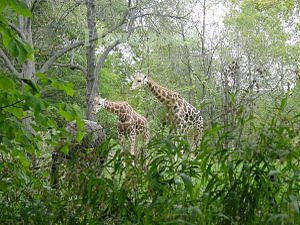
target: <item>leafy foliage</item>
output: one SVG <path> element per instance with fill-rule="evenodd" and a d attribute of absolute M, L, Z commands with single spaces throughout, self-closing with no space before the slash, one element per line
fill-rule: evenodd
<path fill-rule="evenodd" d="M 0 74 L 0 224 L 247 224 L 300 224 L 299 204 L 300 200 L 300 143 L 299 80 L 289 78 L 298 68 L 299 45 L 287 43 L 289 36 L 282 25 L 292 14 L 297 1 L 275 1 L 232 1 L 239 10 L 233 11 L 226 21 L 227 34 L 220 46 L 202 46 L 199 36 L 183 37 L 185 33 L 181 29 L 185 24 L 165 15 L 157 18 L 153 22 L 151 17 L 146 16 L 147 29 L 138 30 L 138 41 L 130 40 L 128 45 L 133 58 L 132 62 L 124 62 L 124 56 L 128 51 L 121 48 L 109 55 L 99 75 L 99 88 L 102 96 L 114 100 L 125 100 L 149 120 L 152 136 L 148 146 L 139 146 L 139 157 L 135 164 L 127 145 L 123 150 L 117 141 L 114 116 L 103 111 L 97 117 L 110 136 L 98 149 L 85 149 L 69 155 L 70 137 L 63 127 L 68 122 L 75 120 L 78 130 L 76 139 L 79 143 L 84 135 L 83 113 L 85 106 L 85 77 L 77 71 L 57 67 L 51 68 L 47 74 L 37 73 L 39 80 L 36 84 L 28 80 L 15 78 L 12 74 Z M 62 6 L 62 14 L 56 13 L 58 7 L 53 2 L 39 1 L 33 21 L 35 44 L 37 48 L 35 59 L 31 48 L 19 38 L 4 15 L 0 16 L 1 47 L 10 53 L 11 58 L 22 64 L 26 59 L 44 61 L 54 51 L 84 35 L 82 10 L 84 6 L 78 6 L 78 1 L 70 1 Z M 191 151 L 184 137 L 171 134 L 166 117 L 168 113 L 157 100 L 146 91 L 133 92 L 129 90 L 128 80 L 135 69 L 149 70 L 154 79 L 164 86 L 177 90 L 198 108 L 203 108 L 202 112 L 207 123 L 201 146 Z M 125 2 L 113 4 L 98 0 L 97 12 L 104 12 L 98 23 L 105 31 L 117 23 L 127 9 Z M 132 10 L 141 10 L 147 14 L 170 13 L 174 11 L 169 1 L 150 1 L 151 9 L 147 9 L 147 0 Z M 0 1 L 0 13 L 9 8 L 18 15 L 31 16 L 30 12 L 22 0 Z M 60 160 L 59 189 L 51 187 L 53 159 L 52 152 L 59 150 L 62 156 Z M 77 49 L 60 57 L 60 64 L 80 62 L 84 64 L 83 49 Z M 279 77 L 292 83 L 281 83 L 266 95 L 260 91 L 269 88 L 268 80 Z M 253 80 L 258 80 L 262 88 L 251 86 Z M 182 1 L 175 9 L 179 11 L 187 1 Z M 152 30 L 156 32 L 152 41 L 146 39 L 153 35 Z M 59 18 L 66 18 L 61 24 Z M 47 29 L 39 24 L 47 24 Z M 46 23 L 49 17 L 52 23 Z"/>

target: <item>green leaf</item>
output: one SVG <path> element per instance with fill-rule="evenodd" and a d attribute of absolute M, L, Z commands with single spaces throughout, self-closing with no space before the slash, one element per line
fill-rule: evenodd
<path fill-rule="evenodd" d="M 52 84 L 53 87 L 58 89 L 61 90 L 66 91 L 64 92 L 70 96 L 73 96 L 74 92 L 73 88 L 71 83 L 63 84 L 61 84 L 55 81 L 53 81 Z"/>
<path fill-rule="evenodd" d="M 292 195 L 289 196 L 289 197 L 296 212 L 299 214 L 299 204 L 296 196 Z"/>
<path fill-rule="evenodd" d="M 22 79 L 22 81 L 26 84 L 25 89 L 25 90 L 29 91 L 34 95 L 38 93 L 39 93 L 39 89 L 37 85 L 31 80 L 27 79 Z"/>
<path fill-rule="evenodd" d="M 18 53 L 17 58 L 18 60 L 21 64 L 24 63 L 27 58 L 27 53 L 25 49 L 24 49 L 22 44 L 21 43 L 17 43 L 16 46 L 17 51 Z"/>
<path fill-rule="evenodd" d="M 0 1 L 0 12 L 2 12 L 6 7 L 8 3 L 7 4 L 7 0 L 4 0 Z M 1 17 L 0 20 L 1 22 Z"/>
<path fill-rule="evenodd" d="M 8 47 L 12 40 L 12 37 L 6 33 L 2 33 L 2 41 L 5 48 L 9 48 Z"/>
<path fill-rule="evenodd" d="M 39 72 L 37 72 L 36 75 L 41 81 L 42 82 L 46 84 L 51 84 L 51 86 L 59 90 L 61 90 L 63 91 L 70 96 L 73 96 L 74 92 L 73 85 L 72 83 L 68 83 L 62 84 L 45 76 L 45 75 Z"/>
<path fill-rule="evenodd" d="M 18 57 L 18 51 L 16 43 L 16 40 L 14 39 L 12 39 L 9 44 L 8 43 L 7 49 L 12 56 L 17 57 Z"/>
<path fill-rule="evenodd" d="M 28 17 L 32 16 L 31 15 L 31 12 L 27 5 L 26 6 L 25 2 L 18 0 L 9 0 L 8 3 L 11 8 L 18 14 Z"/>
<path fill-rule="evenodd" d="M 68 122 L 70 122 L 76 119 L 76 112 L 68 106 L 64 104 L 59 104 L 59 111 L 60 115 L 64 117 Z"/>
<path fill-rule="evenodd" d="M 15 157 L 19 160 L 24 167 L 27 168 L 30 166 L 30 162 L 24 154 L 23 152 L 19 151 L 18 151 Z"/>
<path fill-rule="evenodd" d="M 69 146 L 70 145 L 66 144 L 60 149 L 60 152 L 64 153 L 66 156 L 69 152 Z"/>
<path fill-rule="evenodd" d="M 26 104 L 32 108 L 35 114 L 41 113 L 40 112 L 42 108 L 42 103 L 40 98 L 35 96 L 30 95 L 25 97 L 26 103 Z"/>
<path fill-rule="evenodd" d="M 85 135 L 87 133 L 83 132 L 77 130 L 76 139 L 77 142 L 81 142 L 81 141 Z"/>
<path fill-rule="evenodd" d="M 287 103 L 287 98 L 283 98 L 281 101 L 280 109 L 282 110 L 286 107 Z"/>
<path fill-rule="evenodd" d="M 184 183 L 187 190 L 190 195 L 192 194 L 193 184 L 192 180 L 191 179 L 187 174 L 183 173 L 180 174 L 180 175 Z"/>
<path fill-rule="evenodd" d="M 5 181 L 0 180 L 0 191 L 3 192 L 7 192 L 8 190 L 8 186 Z"/>
<path fill-rule="evenodd" d="M 48 84 L 52 83 L 51 79 L 50 79 L 44 74 L 40 72 L 37 72 L 36 75 L 36 77 L 38 77 L 42 83 L 47 84 Z"/>
<path fill-rule="evenodd" d="M 6 91 L 10 90 L 14 90 L 15 88 L 15 83 L 12 81 L 13 80 L 7 77 L 0 77 L 0 90 Z"/>
<path fill-rule="evenodd" d="M 76 140 L 77 142 L 81 142 L 81 141 L 85 135 L 87 133 L 85 132 L 84 131 L 84 124 L 82 120 L 77 119 L 76 122 L 77 131 Z"/>
<path fill-rule="evenodd" d="M 24 49 L 27 53 L 27 55 L 26 55 L 29 60 L 33 61 L 34 59 L 34 50 L 29 44 L 22 42 L 22 45 Z"/>
<path fill-rule="evenodd" d="M 13 115 L 19 119 L 20 119 L 24 116 L 24 112 L 22 108 L 14 107 L 9 107 L 10 110 L 9 110 Z"/>

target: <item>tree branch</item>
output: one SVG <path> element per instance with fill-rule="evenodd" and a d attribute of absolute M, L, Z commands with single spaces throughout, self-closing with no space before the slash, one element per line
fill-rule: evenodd
<path fill-rule="evenodd" d="M 17 70 L 14 66 L 10 59 L 9 59 L 5 53 L 1 48 L 0 51 L 0 56 L 4 61 L 7 67 L 10 71 L 16 75 L 18 76 L 16 77 L 22 78 L 22 74 L 19 72 Z"/>
<path fill-rule="evenodd" d="M 19 28 L 14 24 L 10 22 L 8 22 L 8 24 L 11 28 L 17 32 L 20 37 L 24 40 L 26 40 L 26 38 Z"/>
<path fill-rule="evenodd" d="M 101 70 L 102 67 L 104 62 L 111 50 L 119 44 L 122 43 L 118 40 L 117 40 L 114 42 L 109 46 L 108 46 L 102 54 L 97 63 L 95 69 L 95 74 L 98 75 L 100 70 Z"/>
<path fill-rule="evenodd" d="M 39 72 L 43 73 L 60 57 L 64 54 L 68 52 L 73 49 L 77 48 L 86 44 L 86 41 L 82 40 L 77 42 L 76 42 L 58 51 L 47 60 L 39 70 Z M 129 10 L 126 10 L 122 19 L 117 25 L 101 35 L 89 40 L 89 42 L 93 42 L 103 38 L 110 34 L 116 30 L 123 25 L 127 18 Z"/>
<path fill-rule="evenodd" d="M 86 69 L 82 66 L 78 64 L 72 64 L 74 63 L 67 64 L 55 63 L 51 64 L 54 66 L 61 67 L 67 67 L 71 69 L 72 70 L 76 69 L 81 71 L 82 72 L 86 75 Z"/>
<path fill-rule="evenodd" d="M 67 52 L 75 48 L 77 48 L 84 45 L 85 43 L 85 41 L 81 41 L 74 43 L 69 46 L 66 47 L 58 51 L 47 60 L 39 70 L 39 72 L 44 73 L 57 59 Z"/>
<path fill-rule="evenodd" d="M 139 18 L 149 16 L 155 16 L 168 18 L 177 19 L 186 19 L 186 18 L 189 14 L 188 12 L 188 14 L 183 16 L 171 15 L 167 14 L 153 13 L 145 13 L 143 14 L 137 15 L 133 18 Z"/>
<path fill-rule="evenodd" d="M 15 105 L 24 101 L 24 99 L 20 100 L 14 103 L 4 106 L 0 107 L 0 110 L 2 110 L 2 109 L 10 107 Z"/>
<path fill-rule="evenodd" d="M 31 12 L 33 12 L 36 7 L 41 1 L 42 0 L 34 0 L 30 9 Z"/>

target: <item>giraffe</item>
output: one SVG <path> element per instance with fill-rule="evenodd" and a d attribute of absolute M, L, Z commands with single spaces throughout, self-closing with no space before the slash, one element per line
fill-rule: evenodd
<path fill-rule="evenodd" d="M 176 126 L 178 134 L 180 132 L 186 134 L 188 139 L 189 137 L 188 133 L 193 130 L 194 131 L 192 135 L 191 140 L 188 140 L 191 147 L 196 148 L 201 140 L 203 131 L 203 119 L 199 110 L 197 110 L 194 106 L 190 104 L 178 93 L 170 90 L 158 84 L 146 75 L 139 72 L 135 74 L 133 81 L 131 89 L 136 89 L 142 86 L 147 86 L 157 99 L 167 107 L 173 118 L 174 125 Z"/>
<path fill-rule="evenodd" d="M 130 141 L 130 151 L 133 156 L 137 157 L 136 146 L 136 140 L 138 135 L 141 135 L 143 138 L 145 147 L 148 144 L 150 135 L 149 136 L 149 131 L 146 118 L 138 114 L 127 102 L 123 101 L 119 102 L 109 101 L 104 98 L 97 96 L 93 99 L 92 108 L 92 113 L 96 114 L 100 110 L 103 108 L 114 114 L 118 115 L 119 119 L 117 126 L 118 130 L 119 137 L 121 145 L 124 146 L 124 139 L 127 135 Z"/>

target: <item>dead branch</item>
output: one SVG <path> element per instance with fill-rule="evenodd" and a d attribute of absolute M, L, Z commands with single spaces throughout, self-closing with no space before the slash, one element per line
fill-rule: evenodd
<path fill-rule="evenodd" d="M 72 64 L 74 63 L 67 64 L 57 63 L 53 63 L 53 66 L 62 67 L 67 67 L 71 69 L 72 70 L 76 69 L 81 71 L 82 72 L 86 75 L 87 72 L 85 68 L 82 66 L 78 64 Z"/>
<path fill-rule="evenodd" d="M 14 66 L 10 59 L 9 59 L 5 53 L 1 48 L 0 50 L 0 56 L 4 61 L 7 67 L 10 71 L 16 75 L 17 75 L 18 78 L 21 78 L 22 76 L 23 75 L 19 72 L 17 70 Z"/>

